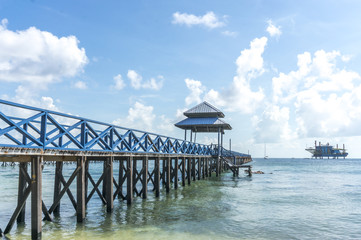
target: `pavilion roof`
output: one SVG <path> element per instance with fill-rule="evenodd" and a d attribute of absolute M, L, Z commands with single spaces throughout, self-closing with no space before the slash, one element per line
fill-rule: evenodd
<path fill-rule="evenodd" d="M 218 132 L 219 127 L 223 130 L 231 130 L 232 128 L 229 124 L 222 120 L 217 117 L 193 117 L 189 117 L 175 124 L 175 126 L 186 130 L 190 129 L 194 132 Z"/>
<path fill-rule="evenodd" d="M 184 115 L 191 118 L 196 117 L 213 117 L 224 118 L 224 114 L 220 110 L 208 103 L 208 102 L 205 101 L 201 103 L 190 109 L 185 112 L 184 111 Z"/>

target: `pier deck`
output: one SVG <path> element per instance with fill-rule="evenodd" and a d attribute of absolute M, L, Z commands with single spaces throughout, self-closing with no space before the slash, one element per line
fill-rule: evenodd
<path fill-rule="evenodd" d="M 60 212 L 61 201 L 66 195 L 70 200 L 76 213 L 78 222 L 84 221 L 87 203 L 97 194 L 108 211 L 112 213 L 114 199 L 119 198 L 131 205 L 134 197 L 140 197 L 146 199 L 149 192 L 153 192 L 157 198 L 160 193 L 160 185 L 164 186 L 168 193 L 172 187 L 177 190 L 178 186 L 190 185 L 192 181 L 200 180 L 209 177 L 215 172 L 217 176 L 222 172 L 225 160 L 229 161 L 233 160 L 243 164 L 251 160 L 251 156 L 244 154 L 225 150 L 222 146 L 206 145 L 147 132 L 130 129 L 48 110 L 41 109 L 0 100 L 0 162 L 7 163 L 16 163 L 19 167 L 19 177 L 18 200 L 17 205 L 7 225 L 4 230 L 4 234 L 9 234 L 16 221 L 20 223 L 25 221 L 25 209 L 26 201 L 30 196 L 31 202 L 31 230 L 33 239 L 41 239 L 42 221 L 52 221 L 54 213 Z M 42 200 L 42 169 L 49 163 L 55 164 L 53 200 L 51 206 L 46 206 Z M 100 177 L 96 179 L 90 174 L 89 165 L 94 161 L 103 163 L 103 170 Z M 69 178 L 65 179 L 62 171 L 64 162 L 71 162 L 77 165 Z M 114 173 L 113 164 L 119 164 L 119 172 Z M 70 188 L 71 183 L 76 184 L 76 191 L 72 192 Z"/>

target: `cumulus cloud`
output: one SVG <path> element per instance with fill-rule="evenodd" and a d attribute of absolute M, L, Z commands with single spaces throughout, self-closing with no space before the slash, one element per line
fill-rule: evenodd
<path fill-rule="evenodd" d="M 206 15 L 201 16 L 197 16 L 192 14 L 182 13 L 177 12 L 173 14 L 173 19 L 172 23 L 175 24 L 185 25 L 188 26 L 199 25 L 207 27 L 211 29 L 221 27 L 225 25 L 225 23 L 219 20 L 217 16 L 211 11 L 204 14 Z"/>
<path fill-rule="evenodd" d="M 160 75 L 156 78 L 158 79 L 152 78 L 149 81 L 143 82 L 142 78 L 143 77 L 136 72 L 137 71 L 132 70 L 128 70 L 127 76 L 129 79 L 133 88 L 138 90 L 142 88 L 147 89 L 156 90 L 160 90 L 163 86 L 164 77 Z"/>
<path fill-rule="evenodd" d="M 250 49 L 244 49 L 236 60 L 237 70 L 237 75 L 233 78 L 233 82 L 229 88 L 219 92 L 219 91 L 212 89 L 205 95 L 205 100 L 215 104 L 220 107 L 224 107 L 228 111 L 237 111 L 243 113 L 253 113 L 260 105 L 264 98 L 263 90 L 259 87 L 258 91 L 253 91 L 251 87 L 251 80 L 263 74 L 265 70 L 264 67 L 264 63 L 262 55 L 267 44 L 267 40 L 266 36 L 261 38 L 256 38 L 250 42 Z"/>
<path fill-rule="evenodd" d="M 253 126 L 255 130 L 254 133 L 254 139 L 257 142 L 277 142 L 285 140 L 289 140 L 295 138 L 295 134 L 292 131 L 289 125 L 290 111 L 288 107 L 281 107 L 276 105 L 272 105 L 268 104 L 260 117 L 254 116 L 252 119 Z"/>
<path fill-rule="evenodd" d="M 121 75 L 120 74 L 116 75 L 113 79 L 114 81 L 114 85 L 112 87 L 113 89 L 118 90 L 122 90 L 126 85 Z"/>
<path fill-rule="evenodd" d="M 151 131 L 153 130 L 153 122 L 156 117 L 156 116 L 153 112 L 154 109 L 153 106 L 148 106 L 143 104 L 139 102 L 135 102 L 135 104 L 131 107 L 129 109 L 127 117 L 118 119 L 113 122 L 114 125 L 118 125 L 124 127 L 138 129 L 138 130 Z"/>
<path fill-rule="evenodd" d="M 58 37 L 49 32 L 42 31 L 32 26 L 26 30 L 14 31 L 7 29 L 7 19 L 2 19 L 0 27 L 0 81 L 17 82 L 23 83 L 26 82 L 40 86 L 48 84 L 59 80 L 64 77 L 71 77 L 82 71 L 84 66 L 88 63 L 88 59 L 85 53 L 85 49 L 78 46 L 79 42 L 75 36 L 62 37 Z"/>
<path fill-rule="evenodd" d="M 75 88 L 83 90 L 87 89 L 87 85 L 86 82 L 82 81 L 77 81 L 74 85 Z"/>
<path fill-rule="evenodd" d="M 232 31 L 230 31 L 226 30 L 228 31 L 223 31 L 222 34 L 226 36 L 232 37 L 236 37 L 238 34 L 239 33 Z"/>
<path fill-rule="evenodd" d="M 278 76 L 272 79 L 273 93 L 272 103 L 270 104 L 261 117 L 254 117 L 255 129 L 255 140 L 261 142 L 268 141 L 268 142 L 306 137 L 329 137 L 352 136 L 357 135 L 361 130 L 361 126 L 358 124 L 361 120 L 361 90 L 360 75 L 356 72 L 348 70 L 344 68 L 338 68 L 337 65 L 345 57 L 338 51 L 333 51 L 327 52 L 323 50 L 318 50 L 313 54 L 305 52 L 297 56 L 297 69 L 288 73 L 281 72 Z M 289 113 L 292 108 L 292 115 Z M 279 119 L 274 122 L 273 119 Z"/>
<path fill-rule="evenodd" d="M 152 106 L 146 105 L 140 102 L 135 102 L 129 109 L 127 116 L 118 119 L 112 122 L 114 125 L 118 125 L 124 127 L 131 128 L 144 131 L 154 132 L 159 134 L 160 133 L 167 135 L 174 130 L 174 124 L 170 118 L 168 118 L 164 115 L 157 116 L 154 112 L 154 107 Z M 155 124 L 157 123 L 163 123 L 161 124 Z"/>
<path fill-rule="evenodd" d="M 204 93 L 205 89 L 205 88 L 200 81 L 195 80 L 187 78 L 185 81 L 187 87 L 190 91 L 189 95 L 185 98 L 186 105 L 188 106 L 192 104 L 193 103 L 198 104 L 202 101 L 201 99 L 201 95 Z"/>
<path fill-rule="evenodd" d="M 279 26 L 275 26 L 272 21 L 273 20 L 269 20 L 267 21 L 268 25 L 266 30 L 270 35 L 272 37 L 278 37 L 282 34 L 281 29 L 281 27 Z"/>

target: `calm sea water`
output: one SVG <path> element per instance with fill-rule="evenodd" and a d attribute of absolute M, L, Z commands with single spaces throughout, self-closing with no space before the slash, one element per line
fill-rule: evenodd
<path fill-rule="evenodd" d="M 352 159 L 340 160 L 288 159 L 256 159 L 252 162 L 253 171 L 262 170 L 265 174 L 248 177 L 244 174 L 234 178 L 231 173 L 224 173 L 220 179 L 213 177 L 203 181 L 192 182 L 191 186 L 182 187 L 167 194 L 163 189 L 158 200 L 151 191 L 147 200 L 136 198 L 134 204 L 127 206 L 126 202 L 116 199 L 114 203 L 114 211 L 111 215 L 107 213 L 99 198 L 95 197 L 88 203 L 86 222 L 77 225 L 75 211 L 66 195 L 62 201 L 60 216 L 55 218 L 53 222 L 43 222 L 43 239 L 188 239 L 350 239 L 361 239 L 361 160 Z M 16 206 L 18 167 L 0 167 L 0 227 L 4 230 Z M 54 167 L 46 165 L 43 174 L 43 197 L 48 209 L 52 199 Z M 13 239 L 30 239 L 30 210 L 27 206 L 28 214 L 24 225 L 15 225 L 9 237 Z M 102 164 L 92 164 L 91 172 L 100 172 Z M 75 165 L 65 165 L 64 175 L 69 175 Z M 97 179 L 99 175 L 92 175 Z"/>

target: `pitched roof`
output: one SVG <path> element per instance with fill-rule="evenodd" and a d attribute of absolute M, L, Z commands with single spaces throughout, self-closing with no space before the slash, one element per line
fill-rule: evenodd
<path fill-rule="evenodd" d="M 184 113 L 185 116 L 193 118 L 196 117 L 215 117 L 224 118 L 224 114 L 220 110 L 208 103 L 209 102 L 203 101 L 205 102 L 201 103 L 190 109 L 185 112 Z"/>
<path fill-rule="evenodd" d="M 217 117 L 193 117 L 191 118 L 187 118 L 175 124 L 175 126 L 180 128 L 183 129 L 192 129 L 192 131 L 197 132 L 218 132 L 218 128 L 220 128 L 223 130 L 230 130 L 232 129 L 230 125 Z"/>

